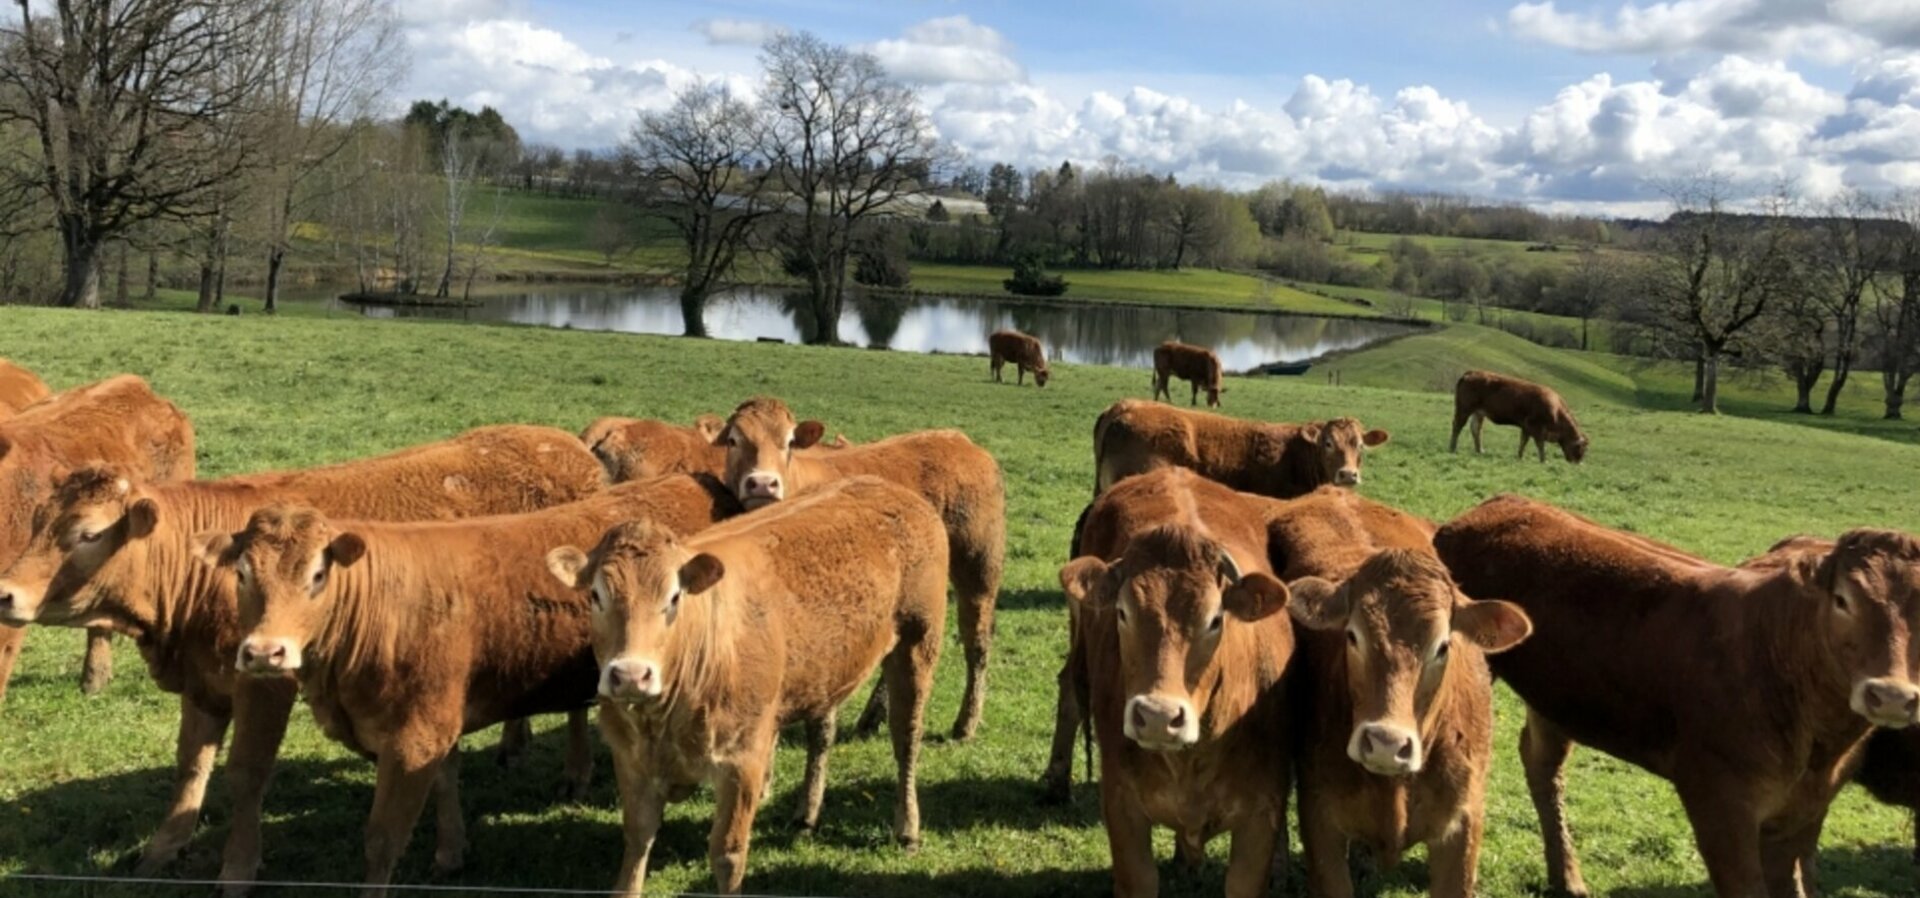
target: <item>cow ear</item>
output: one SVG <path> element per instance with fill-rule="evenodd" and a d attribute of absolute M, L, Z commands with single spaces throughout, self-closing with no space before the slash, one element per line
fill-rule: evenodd
<path fill-rule="evenodd" d="M 1532 632 L 1533 626 L 1529 617 L 1520 607 L 1512 603 L 1498 600 L 1481 600 L 1468 602 L 1455 608 L 1452 617 L 1452 629 L 1464 636 L 1489 654 L 1504 652 L 1525 640 Z"/>
<path fill-rule="evenodd" d="M 713 414 L 704 414 L 699 416 L 694 420 L 693 429 L 700 438 L 709 442 L 716 442 L 725 427 L 725 420 Z"/>
<path fill-rule="evenodd" d="M 719 558 L 706 553 L 701 553 L 690 560 L 679 569 L 679 581 L 684 592 L 697 595 L 709 590 L 725 576 L 725 565 Z"/>
<path fill-rule="evenodd" d="M 730 424 L 723 422 L 720 428 L 714 434 L 711 439 L 712 444 L 723 448 L 728 446 L 729 435 L 732 429 Z"/>
<path fill-rule="evenodd" d="M 1390 439 L 1390 434 L 1383 429 L 1374 429 L 1366 433 L 1363 437 L 1363 442 L 1366 447 L 1376 447 L 1387 443 Z"/>
<path fill-rule="evenodd" d="M 231 565 L 237 561 L 239 556 L 238 545 L 230 533 L 222 530 L 211 530 L 195 534 L 190 539 L 193 555 L 203 563 L 211 567 L 222 567 Z"/>
<path fill-rule="evenodd" d="M 792 436 L 791 449 L 805 449 L 814 446 L 822 439 L 826 430 L 823 423 L 815 420 L 808 420 L 798 424 Z"/>
<path fill-rule="evenodd" d="M 1106 562 L 1096 556 L 1084 556 L 1071 561 L 1059 570 L 1059 579 L 1064 592 L 1070 601 L 1084 606 L 1099 607 L 1112 603 L 1110 584 L 1111 568 Z"/>
<path fill-rule="evenodd" d="M 1289 584 L 1291 599 L 1287 606 L 1293 620 L 1310 629 L 1328 631 L 1345 628 L 1350 612 L 1350 590 L 1346 585 L 1336 586 L 1327 580 L 1317 577 L 1304 577 Z"/>
<path fill-rule="evenodd" d="M 1310 423 L 1301 426 L 1299 432 L 1300 437 L 1304 440 L 1311 443 L 1319 443 L 1322 437 L 1324 428 L 1320 423 Z"/>
<path fill-rule="evenodd" d="M 1266 572 L 1255 571 L 1242 576 L 1222 594 L 1223 608 L 1239 620 L 1250 623 L 1264 619 L 1289 606 L 1290 592 L 1288 586 Z"/>
<path fill-rule="evenodd" d="M 347 531 L 338 535 L 329 543 L 326 551 L 329 559 L 333 564 L 343 567 L 351 567 L 363 557 L 366 551 L 366 545 L 361 536 Z"/>
<path fill-rule="evenodd" d="M 584 586 L 582 579 L 589 562 L 588 555 L 578 548 L 569 545 L 554 548 L 546 556 L 547 567 L 556 579 L 568 588 L 577 589 Z"/>
<path fill-rule="evenodd" d="M 127 525 L 127 536 L 132 539 L 143 539 L 152 534 L 158 524 L 159 512 L 157 504 L 151 498 L 141 498 L 129 506 L 125 514 Z"/>

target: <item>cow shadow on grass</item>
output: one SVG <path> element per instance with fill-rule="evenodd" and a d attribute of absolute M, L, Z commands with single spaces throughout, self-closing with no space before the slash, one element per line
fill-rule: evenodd
<path fill-rule="evenodd" d="M 1053 610 L 1065 613 L 1066 600 L 1062 591 L 1058 588 L 1051 589 L 1008 589 L 1001 592 L 996 601 L 996 610 L 1011 611 L 1044 610 Z M 1060 563 L 1070 560 L 1063 557 Z"/>

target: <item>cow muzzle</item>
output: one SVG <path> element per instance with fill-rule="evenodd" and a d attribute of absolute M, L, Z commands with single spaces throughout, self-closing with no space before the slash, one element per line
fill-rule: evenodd
<path fill-rule="evenodd" d="M 1369 723 L 1354 727 L 1347 751 L 1349 758 L 1374 774 L 1392 777 L 1413 775 L 1419 772 L 1424 760 L 1420 739 L 1416 733 L 1389 724 Z"/>
<path fill-rule="evenodd" d="M 779 475 L 768 472 L 752 472 L 743 477 L 740 486 L 741 503 L 750 510 L 768 504 L 782 500 L 784 496 L 784 485 Z"/>
<path fill-rule="evenodd" d="M 1920 688 L 1912 684 L 1888 678 L 1875 678 L 1860 681 L 1852 692 L 1850 708 L 1877 726 L 1893 729 L 1901 729 L 1920 722 Z"/>
<path fill-rule="evenodd" d="M 1130 699 L 1125 710 L 1123 730 L 1125 735 L 1144 748 L 1157 751 L 1177 750 L 1196 744 L 1199 736 L 1198 715 L 1188 701 L 1157 695 L 1137 695 Z"/>
<path fill-rule="evenodd" d="M 658 698 L 662 691 L 662 683 L 658 665 L 650 660 L 624 658 L 609 663 L 604 670 L 600 689 L 602 696 L 629 703 L 646 701 Z"/>
<path fill-rule="evenodd" d="M 1356 468 L 1341 468 L 1334 474 L 1334 483 L 1339 486 L 1350 487 L 1359 485 L 1362 480 L 1361 471 Z"/>
<path fill-rule="evenodd" d="M 300 648 L 289 640 L 277 638 L 253 637 L 244 641 L 238 652 L 237 665 L 242 672 L 258 676 L 274 676 L 299 670 L 302 662 Z"/>
<path fill-rule="evenodd" d="M 14 583 L 0 582 L 0 624 L 21 627 L 33 622 L 38 618 L 41 604 L 41 596 L 22 586 Z"/>

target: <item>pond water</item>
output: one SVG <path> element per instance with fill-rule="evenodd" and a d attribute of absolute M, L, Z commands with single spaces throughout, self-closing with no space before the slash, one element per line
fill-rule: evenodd
<path fill-rule="evenodd" d="M 985 354 L 988 333 L 1009 326 L 1039 337 L 1051 359 L 1072 363 L 1150 368 L 1153 347 L 1170 338 L 1213 348 L 1228 371 L 1244 371 L 1266 363 L 1306 361 L 1334 351 L 1356 348 L 1417 330 L 1412 326 L 1379 321 L 1094 304 L 1076 305 L 949 297 L 876 295 L 850 291 L 839 326 L 840 339 L 859 346 L 881 346 L 900 351 Z M 524 291 L 477 297 L 478 306 L 462 309 L 365 306 L 366 316 L 460 318 L 581 329 L 676 335 L 683 330 L 676 292 L 670 288 L 612 288 L 572 285 L 533 285 Z M 787 291 L 743 289 L 710 300 L 704 320 L 712 337 L 734 340 L 774 339 L 800 343 L 811 314 L 804 297 Z M 333 300 L 340 309 L 358 308 Z"/>

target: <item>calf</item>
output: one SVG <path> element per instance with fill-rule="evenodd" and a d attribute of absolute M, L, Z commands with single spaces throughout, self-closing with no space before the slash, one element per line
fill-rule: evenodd
<path fill-rule="evenodd" d="M 580 433 L 580 439 L 601 462 L 612 482 L 649 479 L 671 473 L 718 472 L 724 461 L 724 450 L 714 443 L 725 422 L 715 415 L 700 415 L 689 428 L 655 420 L 611 417 L 597 419 Z"/>
<path fill-rule="evenodd" d="M 825 453 L 800 452 L 818 441 L 825 428 L 819 421 L 798 422 L 783 401 L 762 397 L 743 402 L 729 418 L 720 438 L 727 448 L 723 479 L 750 510 L 843 478 L 860 475 L 878 476 L 915 490 L 942 514 L 949 548 L 949 575 L 958 607 L 958 619 L 968 670 L 962 705 L 951 731 L 956 740 L 970 739 L 982 717 L 995 605 L 1004 563 L 1005 537 L 1005 493 L 1000 469 L 993 457 L 956 430 L 921 431 Z M 865 730 L 877 724 L 883 693 L 878 686 L 859 727 Z"/>
<path fill-rule="evenodd" d="M 0 358 L 0 421 L 10 417 L 52 394 L 46 385 L 32 371 Z"/>
<path fill-rule="evenodd" d="M 1385 430 L 1366 431 L 1355 418 L 1343 418 L 1300 424 L 1249 421 L 1135 400 L 1121 400 L 1101 414 L 1094 426 L 1095 495 L 1125 477 L 1169 466 L 1184 467 L 1240 491 L 1280 498 L 1301 496 L 1325 484 L 1350 487 L 1360 485 L 1365 450 L 1385 444 L 1391 438 Z"/>
<path fill-rule="evenodd" d="M 191 536 L 206 530 L 237 530 L 262 503 L 295 501 L 362 518 L 433 519 L 531 510 L 588 496 L 599 490 L 599 466 L 571 434 L 547 428 L 506 426 L 477 429 L 459 437 L 374 458 L 307 470 L 235 477 L 227 480 L 140 484 L 126 469 L 87 469 L 68 477 L 43 515 L 24 554 L 0 575 L 0 606 L 10 609 L 2 620 L 72 626 L 101 622 L 132 636 L 160 688 L 181 695 L 176 777 L 169 811 L 142 854 L 140 871 L 151 874 L 171 861 L 192 837 L 215 759 L 230 721 L 235 730 L 227 765 L 236 803 L 222 878 L 249 882 L 259 865 L 259 806 L 294 697 L 290 684 L 233 679 L 233 659 L 241 638 L 231 576 L 214 576 L 192 561 Z M 584 788 L 590 756 L 585 742 L 577 742 L 567 767 L 575 794 Z"/>
<path fill-rule="evenodd" d="M 1100 754 L 1101 809 L 1109 840 L 1116 896 L 1154 895 L 1158 886 L 1150 832 L 1155 825 L 1173 828 L 1180 855 L 1197 864 L 1208 840 L 1224 831 L 1232 835 L 1226 890 L 1228 896 L 1264 895 L 1276 851 L 1284 851 L 1289 770 L 1283 678 L 1294 651 L 1287 587 L 1271 574 L 1264 547 L 1264 515 L 1226 488 L 1175 468 L 1132 479 L 1096 499 L 1086 527 L 1086 554 L 1063 567 L 1060 576 L 1071 610 L 1070 668 L 1089 709 Z"/>
<path fill-rule="evenodd" d="M 1035 375 L 1037 387 L 1045 387 L 1050 376 L 1043 347 L 1037 338 L 1015 330 L 998 330 L 989 335 L 990 365 L 991 374 L 994 382 L 1002 382 L 1002 367 L 1009 361 L 1015 364 L 1017 369 L 1017 383 L 1023 384 L 1025 375 L 1029 370 Z"/>
<path fill-rule="evenodd" d="M 193 478 L 195 447 L 192 424 L 177 407 L 157 395 L 141 378 L 125 375 L 58 394 L 0 423 L 0 517 L 0 569 L 15 559 L 27 546 L 36 516 L 43 512 L 58 478 L 75 466 L 100 463 L 118 465 L 142 479 Z M 89 630 L 81 687 L 89 695 L 103 688 L 111 678 L 110 630 L 96 626 Z M 23 621 L 8 611 L 6 593 L 0 590 L 0 622 L 11 626 L 0 627 L 0 698 L 4 693 L 24 638 Z"/>
<path fill-rule="evenodd" d="M 1520 750 L 1545 839 L 1549 887 L 1585 895 L 1564 815 L 1562 769 L 1575 741 L 1586 743 L 1673 782 L 1688 816 L 1715 892 L 1722 898 L 1800 894 L 1827 810 L 1874 727 L 1909 727 L 1920 713 L 1913 632 L 1920 623 L 1920 539 L 1893 531 L 1855 530 L 1842 535 L 1829 551 L 1807 551 L 1750 569 L 1720 567 L 1612 530 L 1542 503 L 1507 495 L 1488 501 L 1443 527 L 1434 540 L 1440 555 L 1467 594 L 1502 597 L 1524 608 L 1536 628 L 1525 644 L 1492 659 L 1492 668 L 1530 707 Z"/>
<path fill-rule="evenodd" d="M 699 783 L 712 782 L 718 800 L 708 848 L 718 891 L 737 895 L 744 877 L 753 819 L 767 784 L 779 727 L 802 720 L 808 732 L 808 759 L 797 820 L 805 829 L 815 826 L 825 792 L 825 760 L 838 706 L 884 662 L 893 748 L 898 774 L 893 834 L 904 845 L 918 844 L 917 762 L 924 714 L 945 621 L 945 547 L 940 516 L 918 494 L 878 478 L 858 476 L 683 540 L 658 524 L 628 524 L 609 531 L 590 555 L 566 545 L 548 555 L 554 577 L 593 596 L 593 651 L 602 666 L 599 687 L 602 730 L 611 748 L 622 797 L 626 848 L 614 892 L 641 894 L 650 851 L 668 801 L 684 799 Z"/>
<path fill-rule="evenodd" d="M 1197 405 L 1199 391 L 1203 389 L 1207 392 L 1209 407 L 1220 407 L 1220 394 L 1227 391 L 1221 384 L 1222 366 L 1217 356 L 1206 348 L 1169 340 L 1154 349 L 1153 399 L 1158 399 L 1163 395 L 1171 402 L 1169 379 L 1176 377 L 1191 383 L 1190 405 Z"/>
<path fill-rule="evenodd" d="M 1522 459 L 1530 441 L 1537 444 L 1540 461 L 1545 462 L 1545 447 L 1549 440 L 1559 445 L 1566 460 L 1579 465 L 1586 453 L 1588 442 L 1562 397 L 1546 386 L 1486 371 L 1468 371 L 1457 381 L 1450 451 L 1457 451 L 1460 433 L 1471 418 L 1475 453 L 1482 452 L 1481 429 L 1487 419 L 1498 425 L 1520 427 L 1522 436 L 1517 457 Z"/>
<path fill-rule="evenodd" d="M 1431 525 L 1347 493 L 1325 490 L 1289 504 L 1269 528 L 1269 551 L 1292 579 L 1289 611 L 1303 632 L 1293 690 L 1301 833 L 1311 895 L 1351 897 L 1353 890 L 1347 863 L 1349 842 L 1359 842 L 1389 867 L 1412 845 L 1428 844 L 1431 894 L 1459 898 L 1474 895 L 1492 743 L 1491 681 L 1483 654 L 1505 650 L 1526 637 L 1530 627 L 1525 614 L 1506 602 L 1466 600 L 1430 548 Z"/>
<path fill-rule="evenodd" d="M 552 582 L 543 560 L 549 546 L 593 539 L 619 521 L 648 520 L 694 532 L 723 517 L 732 504 L 723 494 L 683 474 L 620 486 L 581 501 L 521 514 L 432 523 L 338 522 L 309 507 L 275 504 L 254 512 L 241 532 L 211 531 L 194 536 L 195 554 L 208 565 L 235 571 L 241 640 L 231 662 L 244 674 L 278 684 L 291 674 L 326 735 L 378 764 L 377 787 L 366 833 L 366 880 L 370 892 L 383 893 L 431 789 L 438 804 L 435 866 L 449 871 L 462 865 L 466 838 L 457 789 L 457 741 L 462 734 L 531 714 L 578 709 L 593 700 L 595 678 L 587 601 Z"/>

